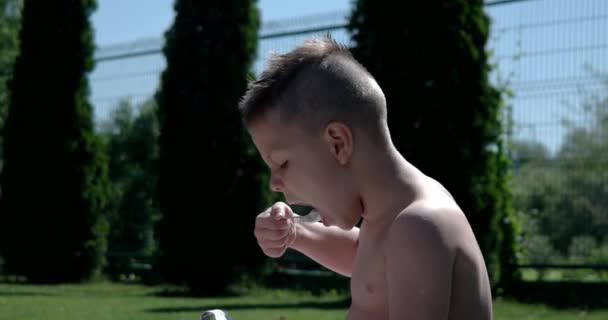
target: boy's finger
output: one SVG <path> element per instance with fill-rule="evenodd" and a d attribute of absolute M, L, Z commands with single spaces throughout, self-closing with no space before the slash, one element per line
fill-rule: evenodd
<path fill-rule="evenodd" d="M 288 239 L 283 239 L 279 240 L 260 240 L 259 243 L 262 248 L 267 249 L 278 249 L 285 248 Z"/>
<path fill-rule="evenodd" d="M 257 224 L 256 228 L 262 229 L 275 230 L 286 230 L 290 228 L 290 224 L 288 220 L 284 219 L 285 220 L 281 220 L 265 219 L 267 220 L 262 220 Z"/>
<path fill-rule="evenodd" d="M 254 235 L 259 239 L 276 240 L 280 240 L 285 238 L 289 233 L 289 229 L 272 229 L 258 228 L 254 231 Z"/>
<path fill-rule="evenodd" d="M 273 206 L 271 210 L 270 215 L 273 219 L 277 220 L 281 220 L 286 218 L 287 217 L 286 210 L 287 205 L 281 202 L 276 202 Z"/>
<path fill-rule="evenodd" d="M 284 248 L 280 248 L 278 249 L 270 249 L 264 250 L 264 253 L 268 256 L 274 258 L 278 258 L 282 256 L 285 251 L 285 249 Z"/>
<path fill-rule="evenodd" d="M 280 219 L 270 218 L 266 217 L 268 218 L 260 218 L 256 220 L 256 228 L 260 228 L 274 230 L 278 230 L 289 229 L 290 225 L 289 220 L 287 219 Z"/>

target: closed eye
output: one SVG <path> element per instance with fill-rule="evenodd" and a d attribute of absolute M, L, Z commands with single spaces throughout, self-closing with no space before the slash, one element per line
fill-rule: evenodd
<path fill-rule="evenodd" d="M 284 169 L 283 170 L 287 168 L 288 166 L 289 161 L 287 161 L 283 162 L 280 166 L 280 169 Z"/>

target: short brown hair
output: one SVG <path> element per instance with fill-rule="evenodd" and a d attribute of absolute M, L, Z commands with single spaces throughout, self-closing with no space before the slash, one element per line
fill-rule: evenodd
<path fill-rule="evenodd" d="M 342 121 L 368 128 L 373 123 L 386 120 L 386 104 L 383 92 L 368 71 L 354 59 L 348 47 L 337 42 L 327 33 L 324 37 L 307 40 L 304 44 L 285 54 L 272 56 L 266 69 L 257 80 L 249 83 L 248 90 L 241 100 L 239 107 L 243 120 L 247 124 L 270 110 L 279 110 L 282 121 L 289 121 L 296 119 L 301 123 L 313 128 L 317 128 L 332 120 Z"/>

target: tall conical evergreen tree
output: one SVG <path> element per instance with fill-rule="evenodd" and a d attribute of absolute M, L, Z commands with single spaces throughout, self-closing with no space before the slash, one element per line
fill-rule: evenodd
<path fill-rule="evenodd" d="M 359 0 L 355 4 L 349 26 L 354 44 L 354 54 L 378 80 L 387 97 L 389 125 L 396 146 L 410 162 L 443 184 L 451 191 L 469 219 L 484 254 L 495 287 L 499 282 L 508 283 L 513 275 L 514 257 L 514 222 L 507 185 L 508 163 L 504 150 L 503 105 L 501 91 L 491 85 L 488 78 L 490 68 L 485 48 L 489 31 L 489 20 L 483 9 L 483 0 L 433 0 L 412 2 Z"/>
<path fill-rule="evenodd" d="M 0 0 L 0 171 L 2 170 L 3 156 L 3 129 L 10 99 L 7 84 L 12 77 L 13 66 L 18 50 L 18 32 L 20 25 L 20 10 L 21 1 L 17 0 Z M 1 196 L 1 188 L 0 190 L 0 198 Z"/>
<path fill-rule="evenodd" d="M 0 205 L 0 244 L 8 272 L 25 276 L 32 282 L 50 283 L 79 281 L 89 278 L 99 270 L 103 260 L 107 227 L 102 213 L 108 189 L 107 166 L 98 140 L 94 134 L 91 106 L 87 100 L 89 92 L 87 74 L 93 67 L 93 36 L 89 18 L 96 6 L 95 0 L 64 0 L 50 1 L 26 0 L 22 14 L 22 28 L 20 34 L 20 53 L 15 64 L 13 79 L 9 86 L 12 97 L 5 129 L 5 163 L 1 178 L 3 196 Z"/>
<path fill-rule="evenodd" d="M 176 0 L 175 7 L 176 17 L 173 25 L 166 35 L 165 54 L 168 66 L 162 75 L 162 86 L 157 95 L 160 122 L 158 199 L 162 216 L 157 229 L 159 249 L 158 265 L 165 280 L 174 283 L 187 285 L 200 293 L 216 293 L 222 290 L 242 272 L 259 265 L 263 258 L 253 236 L 255 216 L 261 211 L 263 204 L 261 181 L 257 180 L 261 169 L 256 163 L 238 113 L 238 102 L 246 88 L 246 78 L 253 63 L 257 46 L 258 14 L 254 0 Z"/>

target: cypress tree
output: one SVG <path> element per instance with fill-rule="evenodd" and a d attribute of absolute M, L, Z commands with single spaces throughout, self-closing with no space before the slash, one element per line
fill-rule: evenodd
<path fill-rule="evenodd" d="M 412 2 L 357 0 L 348 26 L 354 42 L 353 54 L 377 79 L 387 97 L 389 126 L 396 146 L 406 159 L 448 188 L 462 208 L 471 224 L 485 257 L 494 287 L 508 284 L 512 278 L 515 254 L 514 237 L 515 227 L 507 184 L 509 163 L 505 155 L 502 91 L 490 84 L 488 75 L 491 70 L 485 48 L 489 31 L 489 17 L 483 12 L 483 0 L 433 0 Z"/>
<path fill-rule="evenodd" d="M 20 33 L 20 52 L 16 61 L 13 78 L 9 85 L 12 97 L 5 129 L 5 161 L 1 179 L 3 195 L 0 205 L 0 244 L 8 272 L 25 276 L 29 281 L 49 283 L 82 281 L 96 274 L 102 266 L 107 228 L 103 212 L 108 191 L 107 166 L 100 142 L 94 134 L 91 105 L 88 101 L 89 90 L 87 76 L 93 67 L 93 36 L 89 18 L 96 6 L 95 0 L 66 0 L 48 1 L 26 0 L 22 14 L 22 27 Z"/>
<path fill-rule="evenodd" d="M 157 226 L 158 244 L 158 267 L 165 281 L 186 285 L 193 291 L 204 294 L 221 292 L 244 272 L 253 270 L 263 260 L 253 236 L 254 218 L 262 209 L 263 200 L 260 181 L 260 170 L 240 120 L 237 104 L 246 88 L 246 80 L 254 59 L 257 46 L 258 14 L 254 0 L 177 0 L 174 7 L 176 14 L 173 26 L 167 31 L 164 52 L 168 65 L 162 76 L 162 86 L 157 95 L 160 130 L 159 149 L 158 199 L 161 217 Z"/>
<path fill-rule="evenodd" d="M 17 0 L 0 0 L 0 90 L 0 172 L 2 169 L 3 155 L 2 148 L 2 131 L 6 117 L 8 106 L 10 99 L 7 84 L 12 75 L 14 61 L 18 51 L 18 32 L 20 24 L 19 10 L 21 2 Z M 1 196 L 1 188 L 0 190 L 0 198 Z"/>

